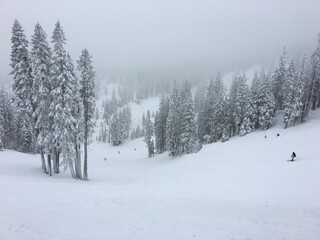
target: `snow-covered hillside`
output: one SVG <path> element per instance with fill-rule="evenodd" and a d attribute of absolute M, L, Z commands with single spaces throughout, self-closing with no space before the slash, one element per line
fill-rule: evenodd
<path fill-rule="evenodd" d="M 69 171 L 50 177 L 41 173 L 40 157 L 8 150 L 0 152 L 0 239 L 147 239 L 184 239 L 270 240 L 297 239 L 318 240 L 320 235 L 320 161 L 318 148 L 320 141 L 320 111 L 313 112 L 307 123 L 284 130 L 280 120 L 276 126 L 266 132 L 258 131 L 243 137 L 233 137 L 228 142 L 207 145 L 198 153 L 172 159 L 166 153 L 148 159 L 145 144 L 141 139 L 126 142 L 117 147 L 102 143 L 94 143 L 89 146 L 89 181 L 77 181 L 69 177 Z M 288 162 L 292 151 L 297 152 L 297 161 Z"/>

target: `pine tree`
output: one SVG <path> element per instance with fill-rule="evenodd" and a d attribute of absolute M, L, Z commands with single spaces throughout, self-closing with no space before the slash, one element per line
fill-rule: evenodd
<path fill-rule="evenodd" d="M 259 127 L 259 117 L 258 113 L 259 105 L 259 96 L 260 84 L 260 80 L 259 76 L 257 72 L 255 72 L 252 82 L 251 89 L 250 93 L 251 93 L 252 112 L 252 118 L 255 130 L 256 129 Z"/>
<path fill-rule="evenodd" d="M 31 52 L 32 74 L 33 78 L 32 95 L 32 100 L 34 104 L 34 109 L 33 116 L 35 124 L 34 129 L 35 138 L 37 139 L 37 143 L 40 149 L 41 157 L 41 163 L 43 172 L 47 172 L 44 155 L 46 151 L 48 154 L 48 146 L 44 142 L 43 138 L 48 137 L 47 134 L 51 134 L 49 127 L 46 123 L 49 121 L 48 116 L 48 111 L 50 100 L 51 102 L 50 95 L 51 88 L 50 77 L 50 70 L 51 54 L 50 50 L 49 45 L 46 39 L 47 38 L 46 34 L 39 23 L 37 23 L 34 30 L 34 33 L 31 40 Z M 41 139 L 39 139 L 40 133 L 42 131 Z"/>
<path fill-rule="evenodd" d="M 249 88 L 247 84 L 246 83 L 246 79 L 245 74 L 238 76 L 238 80 L 237 82 L 238 88 L 236 93 L 235 102 L 235 110 L 233 116 L 234 116 L 235 124 L 235 130 L 237 134 L 240 134 L 240 129 L 242 125 L 242 134 L 243 136 L 246 132 L 253 131 L 248 129 L 250 124 L 249 122 L 251 121 L 251 117 L 249 117 L 248 113 L 249 111 L 251 116 L 252 115 L 252 111 L 250 103 L 250 97 Z M 243 125 L 244 120 L 246 117 L 246 123 Z M 245 128 L 246 130 L 243 129 Z"/>
<path fill-rule="evenodd" d="M 304 119 L 308 116 L 309 110 L 310 109 L 315 110 L 316 107 L 320 105 L 320 34 L 319 32 L 318 39 L 318 44 L 317 48 L 310 58 L 310 65 L 308 71 L 309 79 L 310 79 L 307 83 L 307 95 L 306 100 L 304 104 L 303 119 Z"/>
<path fill-rule="evenodd" d="M 79 141 L 77 136 L 80 132 L 79 113 L 79 104 L 80 100 L 78 92 L 79 88 L 75 74 L 73 71 L 74 67 L 70 57 L 64 48 L 66 39 L 64 35 L 64 32 L 59 22 L 57 22 L 52 36 L 53 50 L 52 56 L 51 79 L 52 85 L 50 111 L 49 115 L 52 119 L 52 128 L 53 132 L 51 140 L 51 153 L 48 158 L 51 158 L 52 152 L 55 159 L 53 159 L 55 172 L 59 173 L 59 159 L 60 153 L 63 158 L 63 162 L 64 166 L 69 168 L 72 176 L 75 178 L 81 178 L 79 171 L 75 172 L 74 166 L 74 162 L 79 163 L 79 155 L 76 151 Z M 50 159 L 48 161 L 49 175 L 51 172 Z M 78 170 L 80 166 L 76 166 L 76 170 Z"/>
<path fill-rule="evenodd" d="M 283 108 L 283 98 L 284 100 L 283 91 L 284 86 L 286 71 L 286 58 L 287 52 L 285 46 L 278 62 L 278 64 L 275 70 L 272 75 L 272 90 L 274 97 L 276 106 L 276 110 L 282 110 Z"/>
<path fill-rule="evenodd" d="M 169 156 L 177 156 L 179 153 L 179 149 L 181 145 L 180 137 L 181 135 L 181 122 L 180 115 L 181 117 L 180 109 L 180 105 L 181 101 L 179 93 L 175 82 L 169 98 L 169 111 L 167 120 L 166 135 L 166 141 L 169 153 Z"/>
<path fill-rule="evenodd" d="M 140 138 L 144 135 L 142 135 L 142 131 L 139 125 L 137 125 L 136 129 L 135 133 L 136 131 L 136 138 Z"/>
<path fill-rule="evenodd" d="M 166 145 L 166 127 L 169 110 L 169 101 L 166 97 L 162 96 L 160 101 L 159 110 L 156 114 L 154 122 L 154 131 L 155 139 L 156 145 L 155 143 L 156 152 L 158 153 L 162 153 L 167 150 Z"/>
<path fill-rule="evenodd" d="M 148 110 L 146 115 L 145 122 L 145 131 L 144 140 L 147 145 L 148 151 L 148 155 L 149 159 L 154 153 L 154 150 L 152 138 L 153 134 L 153 125 L 151 121 L 151 115 L 149 110 Z"/>
<path fill-rule="evenodd" d="M 284 114 L 284 119 L 283 121 L 285 125 L 285 128 L 287 128 L 288 124 L 291 120 L 292 116 L 293 107 L 295 99 L 295 91 L 296 91 L 295 87 L 296 77 L 295 64 L 293 60 L 292 60 L 289 65 L 287 72 L 286 71 L 284 86 L 282 95 L 284 96 L 283 100 Z"/>
<path fill-rule="evenodd" d="M 131 125 L 132 118 L 131 109 L 129 105 L 128 105 L 124 107 L 122 111 L 123 111 L 123 116 L 124 132 L 124 138 L 128 138 L 129 136 L 129 132 Z"/>
<path fill-rule="evenodd" d="M 310 78 L 308 66 L 308 58 L 306 54 L 305 54 L 302 60 L 301 66 L 299 74 L 299 81 L 300 85 L 302 88 L 302 92 L 301 99 L 302 103 L 301 122 L 302 123 L 304 122 L 306 117 L 307 117 L 309 110 L 307 107 L 308 105 L 308 99 L 310 82 Z"/>
<path fill-rule="evenodd" d="M 259 90 L 259 104 L 258 111 L 259 121 L 259 125 L 265 130 L 267 130 L 272 124 L 275 113 L 275 104 L 274 97 L 271 90 L 271 86 L 267 76 L 263 73 L 260 75 L 261 82 Z"/>
<path fill-rule="evenodd" d="M 244 112 L 245 112 L 244 117 L 244 118 L 240 127 L 239 135 L 242 136 L 246 135 L 254 131 L 255 126 L 255 122 L 254 120 L 255 114 L 253 105 L 250 98 L 249 100 L 248 98 L 248 103 L 246 104 Z"/>
<path fill-rule="evenodd" d="M 234 136 L 236 133 L 236 124 L 235 120 L 236 104 L 236 100 L 238 88 L 238 78 L 235 76 L 234 76 L 232 81 L 231 86 L 229 93 L 227 104 L 227 114 L 228 112 L 227 119 L 227 123 L 229 127 L 229 137 Z"/>
<path fill-rule="evenodd" d="M 191 88 L 188 82 L 186 82 L 184 88 L 182 89 L 181 96 L 181 108 L 180 106 L 181 117 L 180 122 L 181 120 L 181 135 L 180 133 L 181 148 L 180 152 L 181 154 L 186 153 L 192 153 L 193 147 L 193 145 L 195 141 L 195 129 L 196 131 L 194 108 L 191 91 Z"/>
<path fill-rule="evenodd" d="M 113 116 L 111 120 L 110 128 L 111 140 L 112 144 L 115 146 L 120 145 L 123 139 L 121 131 L 121 125 L 119 119 L 119 115 L 117 111 Z"/>
<path fill-rule="evenodd" d="M 200 142 L 212 142 L 211 137 L 212 134 L 211 129 L 212 128 L 211 123 L 211 117 L 213 116 L 214 112 L 215 99 L 214 94 L 214 83 L 213 79 L 211 79 L 207 87 L 204 102 L 199 112 L 197 121 L 198 123 L 198 137 L 200 140 Z"/>
<path fill-rule="evenodd" d="M 32 120 L 31 116 L 33 111 L 32 94 L 33 78 L 32 80 L 30 60 L 28 49 L 28 42 L 25 35 L 22 27 L 19 22 L 15 20 L 12 30 L 12 36 L 11 40 L 12 44 L 11 57 L 11 63 L 13 79 L 14 79 L 13 87 L 13 91 L 15 95 L 14 99 L 18 112 L 18 117 L 17 119 L 19 126 L 20 131 L 18 132 L 20 149 L 23 151 L 31 151 L 32 146 L 33 142 L 33 133 Z"/>
<path fill-rule="evenodd" d="M 87 150 L 88 142 L 88 138 L 92 133 L 94 125 L 94 117 L 95 101 L 95 97 L 94 93 L 95 85 L 94 81 L 95 75 L 93 69 L 91 57 L 87 49 L 83 49 L 82 53 L 78 62 L 78 69 L 80 72 L 80 84 L 81 88 L 80 91 L 83 108 L 83 112 L 84 122 L 83 120 L 84 128 L 84 169 L 83 176 L 86 181 L 88 178 L 88 154 Z"/>
<path fill-rule="evenodd" d="M 7 114 L 6 112 L 7 110 L 5 104 L 5 94 L 3 90 L 0 90 L 0 144 L 2 145 L 1 148 L 4 146 L 5 146 L 6 131 L 5 115 Z"/>
<path fill-rule="evenodd" d="M 219 73 L 214 83 L 214 99 L 215 97 L 212 114 L 210 117 L 210 136 L 211 142 L 215 142 L 221 139 L 222 135 L 223 135 L 223 131 L 226 127 L 226 96 L 224 86 L 221 78 Z"/>

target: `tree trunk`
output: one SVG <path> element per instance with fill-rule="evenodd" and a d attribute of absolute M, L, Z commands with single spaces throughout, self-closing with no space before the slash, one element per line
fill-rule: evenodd
<path fill-rule="evenodd" d="M 51 159 L 51 154 L 48 154 L 47 157 L 48 166 L 48 170 L 49 176 L 52 176 Z"/>
<path fill-rule="evenodd" d="M 54 147 L 53 150 L 52 159 L 53 157 L 53 165 L 54 173 L 57 174 L 59 173 L 59 154 L 56 147 Z"/>
<path fill-rule="evenodd" d="M 58 174 L 60 171 L 59 166 L 60 168 L 60 153 L 58 150 L 56 153 L 56 172 L 54 173 Z"/>
<path fill-rule="evenodd" d="M 44 173 L 48 173 L 46 168 L 45 159 L 44 153 L 42 148 L 41 150 L 41 159 L 42 169 Z"/>
<path fill-rule="evenodd" d="M 85 122 L 85 126 L 84 143 L 84 172 L 83 176 L 84 180 L 88 180 L 88 174 L 87 157 L 87 151 L 88 139 L 87 141 L 88 135 L 88 131 L 87 122 Z"/>
<path fill-rule="evenodd" d="M 78 179 L 82 179 L 81 164 L 80 148 L 80 145 L 76 143 L 75 146 L 76 157 L 75 164 L 76 178 Z"/>
<path fill-rule="evenodd" d="M 69 167 L 71 174 L 72 177 L 76 179 L 77 179 L 75 172 L 74 167 L 72 163 L 72 161 L 68 161 Z"/>

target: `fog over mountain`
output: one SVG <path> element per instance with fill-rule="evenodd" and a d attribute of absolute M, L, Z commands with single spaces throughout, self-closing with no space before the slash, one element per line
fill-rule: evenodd
<path fill-rule="evenodd" d="M 79 58 L 81 50 L 86 47 L 92 53 L 95 67 L 98 71 L 105 72 L 127 73 L 132 72 L 137 73 L 144 72 L 169 73 L 174 76 L 199 74 L 204 75 L 214 75 L 219 69 L 223 72 L 245 69 L 254 64 L 267 65 L 278 58 L 284 46 L 288 49 L 289 57 L 299 57 L 306 51 L 311 51 L 316 45 L 317 35 L 320 30 L 320 1 L 316 0 L 240 0 L 215 1 L 167 0 L 158 1 L 138 0 L 110 0 L 106 1 L 92 0 L 50 0 L 46 1 L 36 0 L 0 0 L 0 81 L 10 81 L 12 77 L 7 75 L 10 71 L 11 30 L 14 19 L 18 19 L 22 25 L 29 40 L 37 21 L 41 24 L 50 38 L 56 21 L 60 20 L 67 36 L 67 48 L 75 62 Z"/>

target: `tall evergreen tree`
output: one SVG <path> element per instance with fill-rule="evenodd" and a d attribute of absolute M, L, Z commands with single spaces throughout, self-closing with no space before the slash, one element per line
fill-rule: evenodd
<path fill-rule="evenodd" d="M 214 94 L 214 83 L 213 79 L 211 79 L 207 87 L 204 102 L 199 112 L 197 120 L 198 124 L 198 137 L 200 140 L 200 142 L 211 142 L 211 117 L 213 116 L 214 112 L 215 97 Z"/>
<path fill-rule="evenodd" d="M 186 82 L 181 92 L 181 105 L 180 109 L 181 117 L 180 122 L 181 120 L 181 135 L 180 133 L 181 148 L 180 152 L 181 154 L 186 153 L 192 153 L 193 147 L 193 145 L 195 141 L 195 132 L 196 128 L 195 121 L 195 117 L 193 101 L 192 99 L 191 88 L 188 82 Z"/>
<path fill-rule="evenodd" d="M 174 82 L 174 85 L 169 98 L 169 111 L 167 120 L 166 135 L 166 141 L 169 153 L 169 156 L 177 156 L 179 153 L 179 149 L 181 145 L 181 138 L 180 140 L 181 132 L 181 120 L 180 118 L 181 114 L 180 109 L 180 105 L 181 101 L 179 92 L 176 85 L 176 82 Z"/>
<path fill-rule="evenodd" d="M 287 53 L 286 48 L 284 48 L 282 54 L 279 59 L 278 64 L 275 70 L 272 75 L 272 90 L 274 97 L 276 106 L 276 110 L 280 109 L 281 111 L 283 108 L 283 97 L 284 99 L 283 93 L 283 89 L 285 80 L 286 70 L 286 57 Z"/>
<path fill-rule="evenodd" d="M 80 72 L 80 84 L 81 88 L 80 90 L 83 107 L 84 121 L 83 120 L 84 128 L 84 169 L 83 176 L 86 181 L 88 178 L 88 154 L 87 150 L 88 142 L 88 138 L 91 134 L 93 130 L 94 124 L 94 120 L 95 98 L 94 92 L 95 86 L 94 82 L 95 74 L 93 70 L 91 57 L 87 49 L 83 49 L 82 53 L 78 62 L 78 69 Z"/>
<path fill-rule="evenodd" d="M 283 101 L 284 115 L 284 119 L 283 121 L 285 125 L 285 128 L 287 128 L 288 124 L 292 117 L 293 107 L 295 99 L 296 94 L 295 93 L 296 89 L 294 88 L 298 87 L 295 85 L 296 79 L 296 75 L 295 64 L 293 60 L 290 63 L 285 76 L 284 86 L 282 91 L 283 91 L 282 95 L 284 96 Z"/>
<path fill-rule="evenodd" d="M 301 99 L 302 103 L 301 122 L 304 122 L 306 117 L 308 116 L 309 109 L 308 98 L 310 91 L 309 92 L 310 86 L 310 78 L 308 64 L 308 58 L 306 54 L 305 54 L 302 61 L 301 66 L 299 73 L 299 81 L 302 88 L 302 94 Z"/>
<path fill-rule="evenodd" d="M 259 126 L 259 118 L 258 114 L 259 104 L 259 96 L 260 84 L 260 80 L 259 76 L 257 72 L 255 72 L 252 82 L 251 89 L 250 94 L 251 92 L 251 96 L 252 110 L 254 128 L 257 129 Z"/>
<path fill-rule="evenodd" d="M 213 110 L 210 117 L 210 141 L 213 142 L 220 140 L 223 134 L 223 130 L 225 129 L 226 125 L 226 97 L 225 92 L 224 85 L 221 78 L 219 73 L 214 83 L 214 101 L 212 110 Z"/>
<path fill-rule="evenodd" d="M 238 88 L 238 78 L 235 76 L 234 76 L 232 81 L 228 96 L 227 107 L 228 111 L 227 112 L 227 121 L 229 128 L 229 135 L 230 137 L 235 135 L 236 133 L 236 121 L 235 117 L 236 109 L 236 100 Z"/>
<path fill-rule="evenodd" d="M 37 23 L 34 30 L 34 33 L 31 40 L 31 52 L 32 74 L 33 78 L 32 93 L 32 100 L 34 104 L 33 118 L 35 123 L 34 126 L 35 131 L 34 132 L 35 138 L 39 140 L 37 142 L 40 149 L 41 157 L 41 163 L 43 172 L 47 172 L 44 155 L 46 150 L 47 154 L 48 152 L 47 146 L 44 144 L 44 139 L 39 139 L 39 135 L 42 130 L 43 132 L 41 138 L 48 137 L 47 134 L 52 134 L 48 132 L 50 131 L 49 126 L 47 126 L 49 120 L 48 117 L 48 112 L 49 104 L 51 100 L 50 95 L 51 88 L 50 75 L 51 53 L 47 39 L 46 34 L 39 23 Z"/>
<path fill-rule="evenodd" d="M 75 135 L 77 135 L 79 123 L 79 118 L 74 115 L 79 111 L 77 103 L 79 103 L 78 86 L 74 71 L 73 70 L 74 68 L 70 57 L 64 48 L 66 39 L 62 28 L 60 22 L 56 22 L 52 38 L 53 47 L 51 73 L 50 72 L 52 84 L 50 110 L 49 117 L 52 117 L 53 122 L 52 127 L 53 133 L 51 141 L 52 141 L 51 145 L 52 147 L 51 151 L 54 155 L 55 172 L 59 173 L 59 159 L 60 153 L 63 158 L 65 167 L 69 167 L 71 173 L 74 178 L 81 178 L 81 176 L 76 173 L 74 167 L 74 161 L 78 162 L 77 157 L 75 144 Z M 51 171 L 51 167 L 48 163 L 49 175 Z M 52 158 L 50 154 L 48 158 Z M 50 159 L 48 161 L 50 164 Z"/>
<path fill-rule="evenodd" d="M 265 130 L 267 130 L 272 124 L 275 113 L 275 103 L 273 94 L 271 89 L 271 85 L 267 76 L 263 73 L 262 73 L 260 77 L 261 85 L 260 83 L 259 94 L 259 105 L 258 110 L 259 122 L 259 126 L 260 126 Z"/>
<path fill-rule="evenodd" d="M 315 110 L 318 105 L 319 108 L 320 102 L 320 34 L 319 32 L 318 39 L 318 45 L 316 49 L 312 55 L 311 54 L 310 62 L 310 66 L 308 70 L 309 71 L 308 75 L 310 80 L 308 81 L 306 103 L 303 105 L 305 105 L 304 109 L 303 118 L 304 119 L 308 116 L 309 110 L 310 109 Z"/>
<path fill-rule="evenodd" d="M 144 140 L 147 145 L 148 151 L 148 155 L 149 159 L 154 153 L 154 149 L 153 151 L 154 145 L 152 140 L 153 132 L 153 125 L 151 121 L 151 117 L 150 110 L 148 110 L 146 115 L 145 122 L 145 131 Z"/>
<path fill-rule="evenodd" d="M 236 134 L 240 134 L 240 128 L 245 118 L 248 113 L 248 109 L 250 108 L 250 97 L 249 88 L 247 84 L 246 83 L 246 78 L 244 73 L 238 77 L 237 85 L 238 87 L 236 92 L 235 101 L 235 110 L 233 114 L 235 122 L 235 128 Z M 247 120 L 249 119 L 248 117 Z"/>
<path fill-rule="evenodd" d="M 33 125 L 31 116 L 33 111 L 32 94 L 33 78 L 32 80 L 30 60 L 28 49 L 28 42 L 25 35 L 22 27 L 19 22 L 15 20 L 12 30 L 12 34 L 11 43 L 12 41 L 11 60 L 12 73 L 14 81 L 13 85 L 14 99 L 18 112 L 18 117 L 17 119 L 20 131 L 16 134 L 19 136 L 19 141 L 20 149 L 24 151 L 31 151 L 33 140 Z"/>
<path fill-rule="evenodd" d="M 156 142 L 155 146 L 157 153 L 162 153 L 167 149 L 166 146 L 166 127 L 169 110 L 169 101 L 166 97 L 162 96 L 160 101 L 159 110 L 157 113 L 155 117 L 154 124 L 154 128 L 155 142 Z"/>
<path fill-rule="evenodd" d="M 1 89 L 0 90 L 0 139 L 2 143 L 4 148 L 13 148 L 14 146 L 14 141 L 16 140 L 14 134 L 14 109 L 10 99 L 9 94 L 5 91 Z"/>

